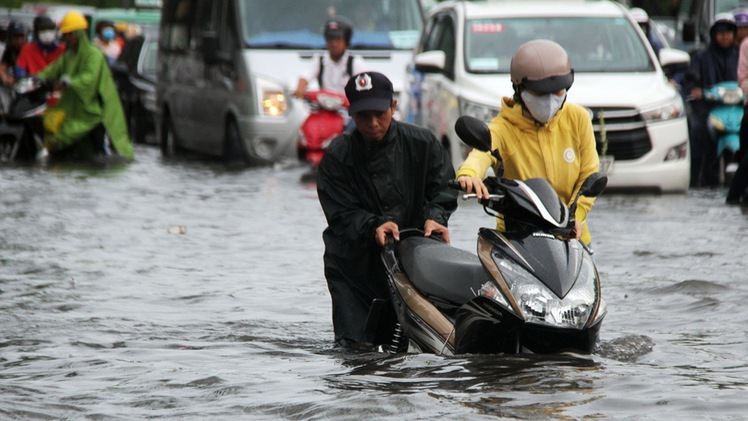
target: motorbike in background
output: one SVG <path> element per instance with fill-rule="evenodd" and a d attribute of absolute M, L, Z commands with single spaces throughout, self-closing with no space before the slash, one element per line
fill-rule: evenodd
<path fill-rule="evenodd" d="M 708 123 L 709 129 L 717 143 L 717 158 L 719 162 L 719 175 L 721 183 L 728 185 L 739 164 L 733 159 L 740 146 L 740 129 L 743 113 L 744 93 L 736 81 L 728 81 L 716 84 L 703 92 L 703 99 L 715 105 L 709 114 Z"/>
<path fill-rule="evenodd" d="M 43 140 L 43 116 L 48 106 L 48 95 L 51 90 L 51 86 L 43 80 L 36 77 L 27 77 L 19 79 L 10 89 L 3 90 L 0 94 L 0 162 L 32 162 L 43 159 L 46 155 Z"/>
<path fill-rule="evenodd" d="M 571 207 L 562 202 L 547 180 L 538 178 L 521 181 L 502 178 L 503 168 L 496 173 L 484 181 L 489 190 L 489 197 L 478 199 L 475 194 L 464 194 L 463 199 L 477 200 L 492 219 L 501 214 L 505 222 L 505 232 L 482 227 L 478 233 L 476 255 L 428 237 L 418 230 L 402 230 L 397 244 L 390 236 L 381 255 L 387 271 L 392 301 L 398 321 L 390 343 L 381 346 L 382 350 L 389 352 L 427 352 L 443 355 L 474 353 L 529 353 L 552 354 L 559 353 L 590 354 L 597 341 L 602 322 L 607 312 L 601 293 L 600 278 L 589 249 L 576 239 L 574 214 L 579 196 L 595 197 L 603 192 L 608 178 L 598 173 L 591 175 L 583 184 Z M 478 119 L 464 116 L 457 120 L 456 133 L 466 144 L 483 151 L 490 151 L 491 137 L 486 125 Z M 501 162 L 499 152 L 493 149 L 492 154 Z M 459 189 L 459 183 L 454 181 L 452 187 Z"/>
<path fill-rule="evenodd" d="M 304 98 L 310 108 L 310 113 L 301 126 L 297 146 L 298 157 L 300 161 L 307 162 L 316 170 L 324 154 L 325 149 L 333 139 L 343 132 L 346 123 L 346 119 L 343 114 L 350 104 L 344 94 L 323 89 L 315 91 L 306 91 Z"/>

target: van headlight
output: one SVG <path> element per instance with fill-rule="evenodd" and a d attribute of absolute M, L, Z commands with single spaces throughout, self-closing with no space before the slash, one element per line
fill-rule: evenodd
<path fill-rule="evenodd" d="M 646 122 L 650 123 L 668 120 L 685 116 L 684 104 L 680 96 L 676 94 L 676 96 L 670 101 L 664 104 L 661 104 L 647 109 L 643 109 L 641 112 L 642 119 Z"/>
<path fill-rule="evenodd" d="M 495 259 L 497 266 L 504 278 L 520 308 L 526 322 L 541 325 L 563 328 L 583 329 L 595 309 L 597 295 L 598 275 L 590 256 L 585 254 L 582 263 L 577 279 L 574 285 L 564 298 L 560 298 L 544 286 L 529 272 L 519 265 L 509 260 Z M 511 310 L 505 299 L 497 289 L 493 291 L 485 285 L 479 293 L 494 300 L 504 308 Z M 605 304 L 601 298 L 594 322 L 603 317 L 606 312 Z"/>
<path fill-rule="evenodd" d="M 280 117 L 286 114 L 288 103 L 285 91 L 282 85 L 265 78 L 256 77 L 256 90 L 258 97 L 258 109 L 263 116 L 272 117 Z"/>
<path fill-rule="evenodd" d="M 500 107 L 496 107 L 468 100 L 463 97 L 459 97 L 459 107 L 460 115 L 465 115 L 474 117 L 487 123 L 497 116 L 500 110 Z"/>

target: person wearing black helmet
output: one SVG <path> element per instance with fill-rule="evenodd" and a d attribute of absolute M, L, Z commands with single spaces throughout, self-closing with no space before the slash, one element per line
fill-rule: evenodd
<path fill-rule="evenodd" d="M 562 46 L 553 41 L 540 39 L 527 42 L 518 47 L 510 62 L 510 75 L 514 91 L 513 98 L 503 98 L 501 110 L 489 125 L 492 136 L 492 149 L 497 149 L 503 158 L 504 178 L 523 180 L 531 178 L 543 178 L 548 180 L 559 196 L 567 205 L 571 205 L 583 182 L 592 174 L 599 171 L 599 161 L 594 134 L 589 112 L 581 106 L 567 102 L 566 96 L 574 81 L 574 74 L 568 55 Z M 490 167 L 498 170 L 500 162 L 489 153 L 473 150 L 457 171 L 457 178 L 463 190 L 487 198 L 489 193 L 482 180 Z M 594 198 L 580 197 L 574 219 L 577 238 L 589 246 L 591 239 L 586 223 L 586 218 L 594 203 Z M 497 228 L 503 231 L 503 219 L 497 217 Z"/>
<path fill-rule="evenodd" d="M 362 57 L 351 55 L 349 49 L 353 31 L 352 23 L 346 18 L 339 15 L 328 20 L 325 24 L 323 33 L 326 45 L 327 53 L 313 56 L 309 69 L 299 79 L 294 96 L 302 99 L 310 82 L 316 80 L 320 89 L 327 89 L 344 94 L 344 88 L 350 77 L 366 70 Z"/>
<path fill-rule="evenodd" d="M 24 23 L 14 20 L 8 25 L 7 38 L 7 43 L 6 48 L 0 61 L 0 82 L 5 85 L 12 85 L 15 81 L 16 77 L 15 72 L 16 63 L 21 50 L 27 42 L 28 30 Z"/>
<path fill-rule="evenodd" d="M 691 167 L 690 187 L 716 187 L 719 183 L 719 166 L 717 158 L 717 142 L 708 127 L 708 117 L 715 104 L 703 99 L 703 91 L 718 83 L 728 81 L 737 81 L 738 57 L 738 51 L 734 44 L 737 28 L 734 17 L 729 13 L 715 15 L 715 20 L 710 29 L 710 42 L 706 48 L 694 53 L 682 83 L 683 91 L 691 98 L 689 114 Z"/>
<path fill-rule="evenodd" d="M 16 77 L 22 77 L 29 75 L 36 75 L 61 56 L 65 48 L 57 39 L 57 29 L 53 19 L 42 15 L 35 18 L 33 24 L 33 42 L 29 43 L 23 47 L 17 61 L 16 70 Z"/>

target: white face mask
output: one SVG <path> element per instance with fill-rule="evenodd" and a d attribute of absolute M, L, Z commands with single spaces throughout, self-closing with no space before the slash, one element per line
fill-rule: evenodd
<path fill-rule="evenodd" d="M 545 124 L 553 118 L 564 103 L 567 94 L 565 89 L 563 95 L 558 96 L 554 93 L 541 95 L 534 95 L 526 91 L 521 92 L 521 97 L 525 105 L 534 118 L 540 123 Z"/>
<path fill-rule="evenodd" d="M 39 38 L 40 43 L 47 45 L 54 43 L 56 40 L 56 31 L 52 30 L 47 30 L 45 31 L 40 31 L 38 35 L 38 40 Z"/>

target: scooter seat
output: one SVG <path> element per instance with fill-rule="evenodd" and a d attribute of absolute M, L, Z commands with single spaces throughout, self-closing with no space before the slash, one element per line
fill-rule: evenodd
<path fill-rule="evenodd" d="M 462 305 L 475 297 L 478 291 L 484 283 L 490 280 L 490 276 L 485 270 L 476 255 L 427 237 L 409 237 L 402 240 L 398 247 L 401 265 L 413 284 L 439 307 L 446 309 L 453 309 Z"/>

